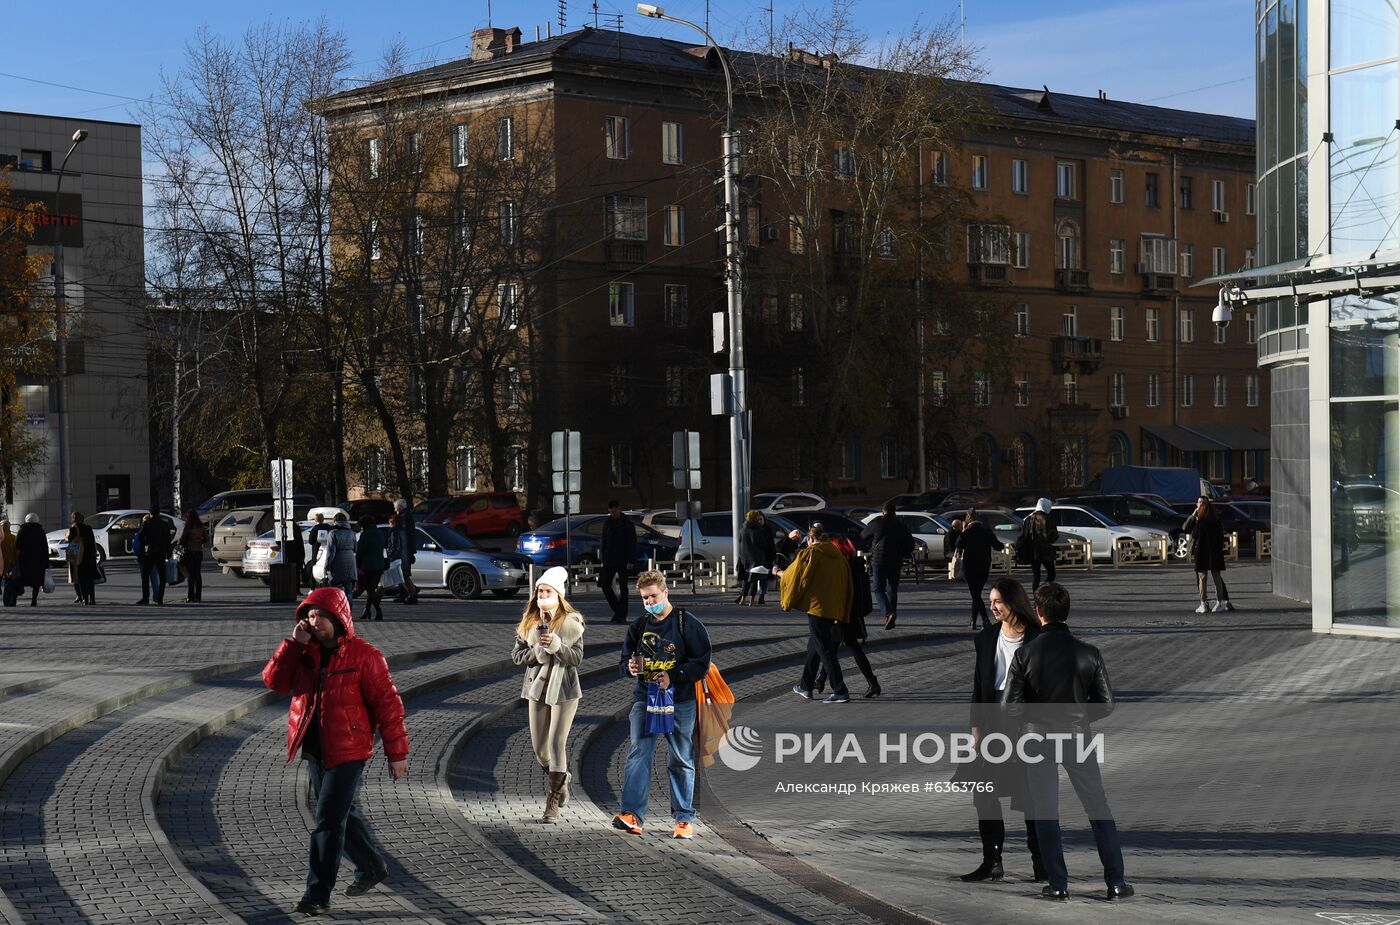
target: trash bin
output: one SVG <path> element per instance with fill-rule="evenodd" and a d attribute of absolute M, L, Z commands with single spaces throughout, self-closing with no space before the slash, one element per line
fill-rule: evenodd
<path fill-rule="evenodd" d="M 274 563 L 269 566 L 269 599 L 271 603 L 291 603 L 296 601 L 298 596 L 298 584 L 295 564 Z"/>

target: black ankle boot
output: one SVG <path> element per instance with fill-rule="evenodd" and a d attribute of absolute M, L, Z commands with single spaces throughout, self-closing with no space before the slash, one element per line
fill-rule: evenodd
<path fill-rule="evenodd" d="M 983 851 L 983 862 L 977 869 L 958 878 L 964 882 L 981 882 L 985 881 L 1000 882 L 1004 877 L 1001 852 L 1004 835 L 1004 823 L 1000 820 L 979 820 L 979 829 Z"/>

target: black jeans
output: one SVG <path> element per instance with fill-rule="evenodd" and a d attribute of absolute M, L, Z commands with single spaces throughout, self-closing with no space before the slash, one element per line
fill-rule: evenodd
<path fill-rule="evenodd" d="M 839 660 L 836 651 L 835 621 L 826 618 L 809 615 L 809 641 L 807 658 L 801 677 L 800 685 L 804 690 L 811 691 L 814 687 L 818 666 L 824 667 L 833 694 L 848 694 Z"/>
<path fill-rule="evenodd" d="M 166 573 L 166 558 L 143 558 L 140 565 L 142 585 L 142 601 L 153 600 L 159 603 L 163 601 Z"/>
<path fill-rule="evenodd" d="M 741 595 L 757 599 L 761 603 L 765 597 L 769 578 L 768 574 L 745 572 Z"/>
<path fill-rule="evenodd" d="M 629 605 L 627 583 L 627 567 L 620 568 L 604 566 L 600 569 L 598 580 L 600 585 L 614 616 L 625 620 L 628 615 Z M 617 591 L 613 589 L 616 581 Z"/>
<path fill-rule="evenodd" d="M 364 618 L 369 620 L 372 610 L 378 614 L 377 619 L 383 620 L 383 612 L 381 603 L 382 593 L 379 587 L 383 571 L 365 571 L 361 577 L 360 584 L 365 600 L 365 609 Z"/>
<path fill-rule="evenodd" d="M 1025 751 L 1033 758 L 1038 755 L 1042 761 L 1026 764 L 1026 777 L 1032 804 L 1030 816 L 1034 817 L 1041 858 L 1051 887 L 1061 890 L 1067 889 L 1068 875 L 1064 859 L 1059 817 L 1058 766 L 1055 760 L 1054 742 L 1026 742 Z M 1077 745 L 1071 741 L 1064 743 L 1063 766 L 1090 822 L 1107 886 L 1122 885 L 1125 877 L 1121 843 L 1104 790 L 1099 766 L 1092 756 L 1082 762 L 1076 760 Z"/>
<path fill-rule="evenodd" d="M 964 575 L 972 601 L 971 620 L 975 626 L 979 614 L 984 625 L 990 623 L 991 619 L 986 608 L 982 595 L 989 576 L 989 568 L 985 566 L 976 566 L 970 567 L 964 562 Z"/>
<path fill-rule="evenodd" d="M 1055 582 L 1055 563 L 1053 557 L 1047 560 L 1035 559 L 1031 563 L 1033 578 L 1033 589 L 1038 588 L 1041 582 L 1041 571 L 1043 565 L 1046 575 L 1046 581 L 1051 582 Z"/>
<path fill-rule="evenodd" d="M 307 757 L 307 769 L 313 793 L 315 826 L 311 834 L 309 866 L 305 898 L 328 906 L 336 880 L 342 852 L 354 863 L 356 879 L 372 877 L 385 869 L 385 864 L 374 845 L 370 831 L 354 804 L 366 762 L 349 762 L 327 769 L 316 759 Z"/>
<path fill-rule="evenodd" d="M 198 603 L 202 598 L 202 564 L 203 554 L 202 550 L 196 550 L 186 549 L 180 564 L 186 573 L 188 582 L 187 591 L 187 600 Z"/>

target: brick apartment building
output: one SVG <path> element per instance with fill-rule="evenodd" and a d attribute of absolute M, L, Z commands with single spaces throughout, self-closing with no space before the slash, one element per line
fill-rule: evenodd
<path fill-rule="evenodd" d="M 980 115 L 964 139 L 944 151 L 928 150 L 912 175 L 930 191 L 955 190 L 973 213 L 945 278 L 999 312 L 1005 332 L 992 347 L 998 362 L 982 370 L 939 344 L 961 326 L 931 290 L 920 307 L 905 294 L 893 311 L 927 315 L 922 346 L 902 368 L 880 371 L 878 388 L 890 397 L 839 425 L 835 446 L 811 448 L 804 384 L 823 371 L 800 366 L 802 326 L 785 293 L 757 285 L 796 251 L 792 224 L 761 211 L 761 192 L 745 208 L 746 265 L 755 270 L 745 302 L 754 438 L 754 488 L 814 488 L 841 499 L 879 500 L 918 486 L 916 392 L 923 372 L 925 472 L 928 487 L 973 487 L 1009 494 L 1083 487 L 1107 464 L 1194 465 L 1215 481 L 1267 481 L 1268 384 L 1255 366 L 1254 330 L 1243 321 L 1221 333 L 1210 324 L 1215 292 L 1188 289 L 1188 282 L 1253 261 L 1253 123 L 1245 120 L 1052 93 L 976 84 Z M 486 323 L 519 331 L 506 352 L 428 383 L 408 365 L 412 388 L 475 402 L 477 422 L 429 453 L 414 421 L 402 427 L 416 481 L 426 487 L 428 466 L 445 465 L 452 488 L 505 487 L 525 492 L 533 506 L 549 506 L 548 432 L 569 427 L 583 434 L 583 508 L 591 511 L 613 496 L 630 505 L 670 505 L 671 431 L 700 430 L 707 507 L 727 508 L 728 423 L 710 414 L 709 376 L 724 366 L 713 350 L 711 315 L 724 307 L 718 176 L 720 141 L 713 94 L 720 72 L 702 45 L 591 29 L 524 43 L 517 29 L 474 34 L 472 57 L 337 95 L 322 103 L 333 135 L 352 139 L 342 156 L 378 160 L 384 151 L 411 151 L 415 173 L 440 201 L 477 159 L 544 165 L 510 195 L 488 190 L 470 239 L 492 282 L 458 288 Z M 372 429 L 363 435 L 371 461 L 349 480 L 369 493 L 383 487 L 383 452 Z M 415 214 L 404 226 L 419 255 L 434 248 L 433 226 L 455 222 L 439 208 L 440 220 Z M 390 126 L 378 114 L 407 97 L 421 113 Z M 349 239 L 384 225 L 359 213 L 349 234 L 342 209 L 338 232 Z M 826 451 L 825 479 L 816 479 L 813 449 Z M 491 447 L 480 443 L 482 416 L 494 427 Z M 380 272 L 386 286 L 403 285 L 394 274 Z"/>

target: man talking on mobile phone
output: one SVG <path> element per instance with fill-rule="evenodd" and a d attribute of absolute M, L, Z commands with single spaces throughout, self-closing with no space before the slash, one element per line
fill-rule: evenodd
<path fill-rule="evenodd" d="M 404 723 L 404 708 L 382 652 L 355 635 L 350 604 L 341 588 L 330 587 L 313 590 L 297 607 L 293 637 L 284 639 L 262 672 L 266 687 L 292 696 L 288 725 L 288 762 L 294 758 L 299 747 L 306 762 L 315 802 L 315 827 L 311 835 L 310 866 L 305 893 L 295 910 L 308 915 L 327 914 L 343 851 L 355 865 L 355 881 L 344 891 L 347 896 L 360 896 L 387 878 L 388 870 L 355 803 L 365 766 L 374 753 L 374 732 L 379 731 L 394 781 L 408 774 L 408 737 Z"/>

